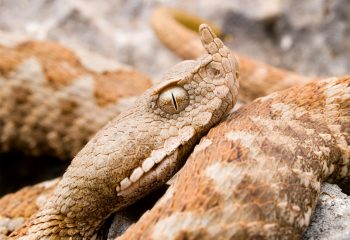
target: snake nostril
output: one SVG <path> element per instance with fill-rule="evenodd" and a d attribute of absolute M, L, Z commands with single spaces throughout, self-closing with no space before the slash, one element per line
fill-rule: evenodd
<path fill-rule="evenodd" d="M 220 70 L 216 69 L 214 69 L 213 74 L 214 72 L 214 76 L 216 76 L 220 75 Z"/>
<path fill-rule="evenodd" d="M 212 78 L 216 78 L 220 76 L 221 74 L 220 70 L 216 68 L 212 68 L 212 67 L 207 70 L 208 75 Z"/>

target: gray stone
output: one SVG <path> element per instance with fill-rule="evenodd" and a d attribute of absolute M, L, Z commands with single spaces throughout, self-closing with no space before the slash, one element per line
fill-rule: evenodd
<path fill-rule="evenodd" d="M 254 18 L 245 14 L 241 11 L 237 11 L 227 10 L 223 24 L 227 32 L 233 36 L 233 41 L 228 45 L 238 51 L 250 56 L 280 67 L 292 70 L 307 76 L 336 76 L 348 74 L 350 67 L 350 54 L 349 56 L 350 43 L 348 40 L 350 36 L 350 25 L 348 24 L 350 20 L 350 2 L 345 0 L 312 0 L 308 1 L 298 0 L 281 0 L 282 10 L 280 14 L 276 14 L 275 18 L 265 19 Z"/>
<path fill-rule="evenodd" d="M 346 240 L 350 239 L 350 196 L 344 194 L 338 186 L 334 184 L 324 183 L 321 189 L 321 194 L 318 200 L 317 206 L 312 218 L 310 226 L 304 234 L 303 240 Z"/>

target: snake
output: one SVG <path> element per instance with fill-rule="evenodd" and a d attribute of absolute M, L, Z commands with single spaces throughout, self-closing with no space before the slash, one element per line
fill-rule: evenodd
<path fill-rule="evenodd" d="M 173 239 L 233 238 L 237 239 L 256 238 L 297 238 L 307 226 L 319 192 L 320 182 L 327 180 L 336 182 L 348 180 L 349 157 L 349 77 L 332 78 L 289 89 L 258 99 L 222 120 L 234 105 L 238 95 L 238 67 L 233 55 L 206 25 L 200 27 L 201 39 L 206 51 L 197 61 L 184 61 L 165 74 L 163 83 L 149 90 L 137 100 L 134 106 L 117 117 L 96 134 L 75 158 L 50 198 L 40 211 L 33 217 L 23 231 L 23 239 L 67 238 L 71 239 L 92 238 L 107 216 L 128 204 L 135 201 L 167 181 L 181 166 L 199 139 L 212 129 L 194 150 L 181 172 L 161 200 L 120 238 L 123 239 Z M 205 89 L 212 79 L 221 83 Z M 186 109 L 189 105 L 197 103 L 201 111 L 191 108 Z M 189 123 L 183 122 L 185 116 L 192 116 Z M 214 99 L 206 99 L 210 93 L 214 93 Z M 184 124 L 177 126 L 180 118 Z M 187 115 L 181 117 L 182 109 Z M 137 148 L 144 145 L 153 147 Z M 171 118 L 179 113 L 179 118 Z M 211 128 L 221 121 L 219 126 Z"/>
<path fill-rule="evenodd" d="M 97 133 L 74 158 L 52 195 L 44 206 L 33 218 L 29 223 L 25 234 L 18 239 L 53 239 L 57 238 L 88 239 L 93 238 L 96 231 L 110 214 L 137 200 L 169 180 L 172 175 L 182 166 L 183 159 L 188 155 L 199 138 L 224 117 L 233 106 L 237 99 L 238 85 L 235 60 L 230 51 L 225 47 L 220 39 L 215 37 L 207 25 L 201 25 L 200 32 L 202 43 L 207 52 L 196 61 L 192 60 L 185 61 L 173 67 L 164 77 L 166 81 L 148 90 L 136 100 L 135 104 L 112 120 Z"/>

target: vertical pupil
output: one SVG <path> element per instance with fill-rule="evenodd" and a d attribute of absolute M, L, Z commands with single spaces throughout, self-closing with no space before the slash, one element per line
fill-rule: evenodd
<path fill-rule="evenodd" d="M 173 94 L 174 93 L 171 93 L 173 104 L 175 109 L 178 110 L 178 108 L 176 100 Z"/>

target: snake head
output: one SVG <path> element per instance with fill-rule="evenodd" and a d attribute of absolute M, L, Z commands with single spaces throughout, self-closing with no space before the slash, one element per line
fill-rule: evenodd
<path fill-rule="evenodd" d="M 216 36 L 207 25 L 201 25 L 199 29 L 202 43 L 207 52 L 197 60 L 185 61 L 175 66 L 164 75 L 163 83 L 148 90 L 138 99 L 132 107 L 118 116 L 97 133 L 77 155 L 73 160 L 51 198 L 32 223 L 36 226 L 30 228 L 29 232 L 38 237 L 55 235 L 48 229 L 60 227 L 60 236 L 71 236 L 70 233 L 78 234 L 84 238 L 89 239 L 108 216 L 122 207 L 133 202 L 162 185 L 171 178 L 182 165 L 199 140 L 203 136 L 229 112 L 236 102 L 238 88 L 237 71 L 237 64 L 232 54 Z"/>
<path fill-rule="evenodd" d="M 238 88 L 238 65 L 231 52 L 206 24 L 202 24 L 199 28 L 202 44 L 207 52 L 197 60 L 187 60 L 176 65 L 163 75 L 162 83 L 147 91 L 137 104 L 143 111 L 139 129 L 143 128 L 147 132 L 146 137 L 141 137 L 143 146 L 149 144 L 151 150 L 146 157 L 140 159 L 129 174 L 123 178 L 116 187 L 119 196 L 138 196 L 149 186 L 153 186 L 157 183 L 162 184 L 170 178 L 183 163 L 195 144 L 209 129 L 220 121 L 232 108 L 237 100 Z M 135 145 L 133 149 L 137 149 L 141 146 Z"/>

